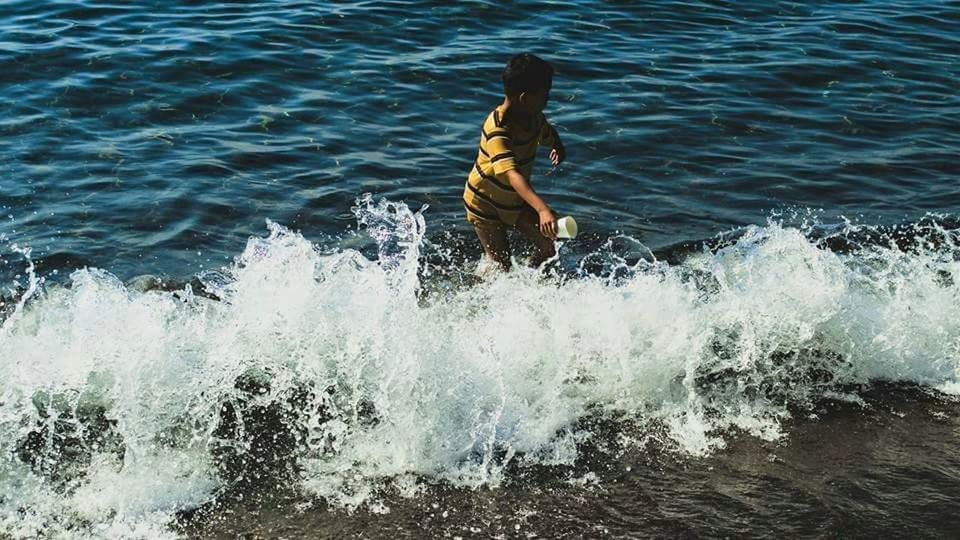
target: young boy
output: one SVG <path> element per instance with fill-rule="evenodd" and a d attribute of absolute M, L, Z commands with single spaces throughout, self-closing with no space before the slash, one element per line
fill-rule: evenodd
<path fill-rule="evenodd" d="M 486 256 L 500 265 L 504 271 L 511 269 L 511 256 L 507 238 L 507 228 L 515 228 L 533 242 L 537 250 L 529 263 L 536 267 L 555 255 L 556 214 L 533 189 L 529 182 L 537 149 L 541 144 L 552 148 L 549 157 L 554 166 L 565 160 L 565 151 L 557 132 L 547 121 L 543 113 L 552 84 L 553 68 L 549 63 L 531 54 L 524 53 L 512 57 L 503 71 L 504 101 L 490 113 L 483 124 L 478 156 L 468 176 L 463 197 L 468 221 L 473 224 Z"/>

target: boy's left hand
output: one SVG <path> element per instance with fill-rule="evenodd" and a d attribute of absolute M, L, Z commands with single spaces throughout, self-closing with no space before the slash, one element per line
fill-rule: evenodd
<path fill-rule="evenodd" d="M 563 146 L 560 146 L 552 149 L 549 155 L 551 162 L 555 167 L 564 161 L 566 156 L 565 150 Z"/>

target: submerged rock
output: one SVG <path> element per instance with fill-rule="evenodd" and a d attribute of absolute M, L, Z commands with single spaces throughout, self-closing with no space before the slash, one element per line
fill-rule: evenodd
<path fill-rule="evenodd" d="M 58 483 L 68 482 L 85 474 L 95 454 L 111 455 L 118 465 L 122 463 L 125 452 L 124 440 L 117 429 L 117 421 L 109 417 L 109 404 L 103 400 L 104 380 L 109 384 L 109 378 L 98 374 L 90 374 L 91 384 L 81 392 L 72 391 L 56 392 L 38 391 L 32 397 L 32 403 L 36 409 L 37 417 L 33 427 L 16 443 L 16 455 L 23 462 L 31 466 L 34 472 Z"/>
<path fill-rule="evenodd" d="M 338 393 L 334 386 L 317 391 L 305 382 L 281 389 L 274 388 L 271 374 L 261 369 L 250 369 L 236 378 L 234 386 L 236 392 L 224 397 L 220 405 L 218 421 L 209 449 L 222 479 L 242 485 L 287 479 L 300 472 L 299 460 L 308 452 L 333 453 L 335 437 L 324 429 L 328 422 L 337 419 L 363 427 L 377 424 L 379 419 L 373 403 L 362 399 L 350 410 L 340 410 L 334 405 Z"/>
<path fill-rule="evenodd" d="M 174 293 L 175 295 L 188 289 L 193 295 L 212 300 L 221 300 L 221 298 L 209 290 L 209 288 L 197 276 L 188 281 L 169 279 L 150 274 L 144 274 L 132 278 L 126 281 L 125 286 L 128 290 L 143 293 L 154 291 L 158 291 Z"/>
<path fill-rule="evenodd" d="M 219 422 L 213 433 L 213 439 L 209 448 L 221 476 L 226 480 L 241 483 L 256 483 L 264 480 L 289 477 L 297 471 L 297 461 L 303 449 L 307 433 L 305 413 L 314 395 L 305 387 L 296 387 L 272 396 L 270 375 L 264 371 L 251 369 L 238 377 L 235 382 L 236 393 L 222 402 L 219 412 Z"/>

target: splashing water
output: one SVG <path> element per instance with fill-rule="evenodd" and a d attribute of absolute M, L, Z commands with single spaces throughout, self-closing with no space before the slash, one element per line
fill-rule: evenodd
<path fill-rule="evenodd" d="M 13 286 L 9 291 L 12 297 L 19 297 L 16 301 L 12 302 L 12 308 L 7 306 L 5 301 L 0 305 L 0 309 L 5 309 L 11 311 L 0 326 L 0 337 L 6 330 L 20 315 L 25 304 L 40 288 L 44 282 L 43 278 L 38 278 L 35 266 L 31 258 L 31 249 L 27 247 L 22 247 L 16 244 L 10 244 L 10 251 L 19 255 L 26 260 L 27 264 L 26 272 L 27 284 L 25 289 L 20 282 L 20 275 L 15 275 Z M 6 237 L 0 236 L 0 242 L 4 241 Z"/>
<path fill-rule="evenodd" d="M 270 221 L 266 238 L 251 238 L 241 256 L 200 294 L 188 285 L 178 291 L 136 291 L 100 269 L 73 272 L 69 288 L 46 286 L 29 269 L 29 286 L 0 330 L 0 529 L 14 538 L 53 533 L 102 537 L 171 536 L 167 526 L 176 511 L 196 506 L 233 486 L 294 480 L 300 490 L 342 507 L 376 506 L 384 488 L 415 496 L 423 479 L 465 486 L 498 486 L 513 468 L 574 464 L 585 441 L 598 437 L 583 419 L 606 415 L 666 434 L 666 445 L 697 456 L 721 447 L 730 429 L 769 439 L 781 438 L 785 419 L 819 399 L 843 394 L 854 400 L 857 386 L 877 379 L 918 383 L 956 393 L 960 360 L 956 235 L 943 229 L 938 245 L 875 243 L 845 253 L 827 249 L 807 231 L 772 223 L 747 228 L 735 241 L 669 266 L 648 253 L 632 266 L 616 253 L 614 240 L 585 258 L 602 261 L 603 272 L 561 278 L 523 269 L 424 298 L 418 271 L 427 229 L 424 216 L 402 204 L 364 196 L 353 210 L 379 248 L 376 261 L 352 249 L 323 248 Z M 854 238 L 862 230 L 849 225 L 830 237 Z"/>

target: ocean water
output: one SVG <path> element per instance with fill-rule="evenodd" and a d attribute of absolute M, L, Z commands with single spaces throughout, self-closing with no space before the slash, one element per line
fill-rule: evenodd
<path fill-rule="evenodd" d="M 960 492 L 960 321 L 960 202 L 955 161 L 960 144 L 960 5 L 955 2 L 337 2 L 13 2 L 0 5 L 0 538 L 336 537 L 952 537 Z M 531 182 L 559 213 L 577 216 L 582 236 L 562 244 L 554 267 L 478 278 L 479 246 L 464 219 L 460 198 L 485 116 L 500 100 L 499 70 L 518 51 L 533 51 L 554 63 L 557 73 L 546 113 L 567 145 L 568 161 L 553 169 L 542 154 Z"/>

